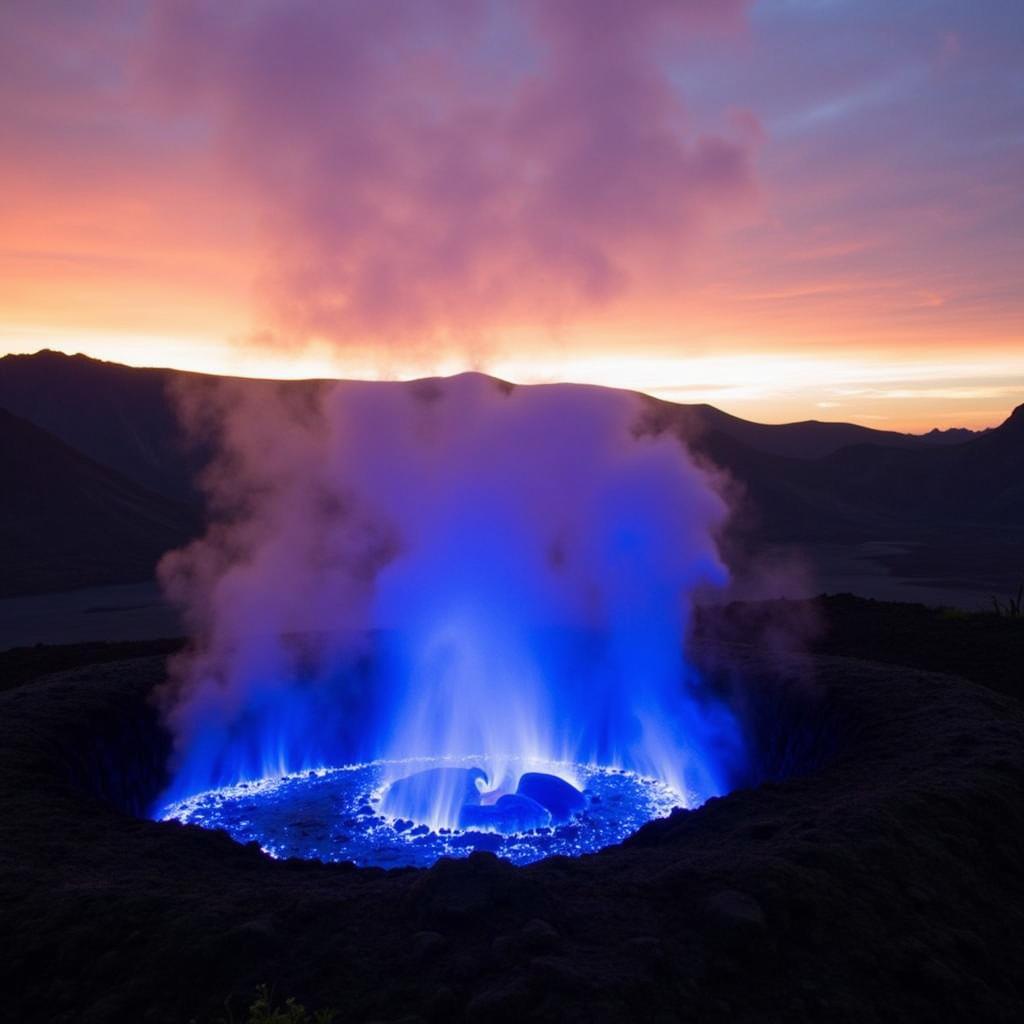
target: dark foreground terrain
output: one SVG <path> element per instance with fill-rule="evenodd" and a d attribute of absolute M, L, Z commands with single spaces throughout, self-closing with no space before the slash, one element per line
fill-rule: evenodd
<path fill-rule="evenodd" d="M 729 796 L 647 827 L 623 846 L 575 860 L 558 858 L 517 869 L 484 853 L 421 870 L 380 871 L 271 860 L 223 835 L 135 818 L 160 786 L 167 743 L 146 702 L 173 644 L 44 648 L 0 655 L 0 922 L 4 1021 L 241 1021 L 260 983 L 315 1008 L 332 1008 L 340 1021 L 847 1021 L 1020 1020 L 1024 1009 L 1019 967 L 1024 960 L 1024 711 L 1019 700 L 1021 623 L 1003 619 L 982 623 L 986 644 L 1003 646 L 979 667 L 978 682 L 908 666 L 942 655 L 935 628 L 891 608 L 897 627 L 878 637 L 886 606 L 832 604 L 811 611 L 829 622 L 816 643 L 840 652 L 873 636 L 875 664 L 833 654 L 783 655 L 766 613 L 732 609 L 730 620 L 706 624 L 699 652 L 746 721 L 756 756 L 748 783 Z M 974 642 L 966 630 L 946 651 Z M 736 643 L 742 629 L 759 643 Z"/>

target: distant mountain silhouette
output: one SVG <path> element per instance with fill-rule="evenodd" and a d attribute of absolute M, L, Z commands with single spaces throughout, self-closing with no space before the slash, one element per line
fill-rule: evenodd
<path fill-rule="evenodd" d="M 721 434 L 757 452 L 801 459 L 818 459 L 851 445 L 869 443 L 909 449 L 920 449 L 927 444 L 954 443 L 967 437 L 949 438 L 947 442 L 941 442 L 931 435 L 914 435 L 874 429 L 855 424 L 812 420 L 776 425 L 762 424 L 738 418 L 707 404 L 685 405 L 658 401 L 656 417 L 665 426 L 670 426 L 691 442 L 710 434 Z M 973 432 L 966 431 L 966 436 L 973 436 Z"/>
<path fill-rule="evenodd" d="M 944 429 L 935 428 L 925 433 L 916 436 L 923 442 L 942 445 L 959 443 L 987 433 L 989 428 L 976 431 L 959 427 L 953 427 Z"/>
<path fill-rule="evenodd" d="M 806 422 L 778 425 L 754 424 L 707 405 L 677 405 L 648 398 L 651 429 L 672 431 L 728 476 L 736 512 L 730 543 L 739 551 L 755 552 L 767 545 L 846 545 L 850 550 L 880 542 L 894 548 L 880 558 L 895 572 L 960 581 L 971 579 L 974 587 L 1024 576 L 1024 405 L 999 427 L 984 432 L 948 431 L 916 436 L 843 423 Z M 0 359 L 0 405 L 52 435 L 34 438 L 35 465 L 6 466 L 4 480 L 22 480 L 29 491 L 17 501 L 5 498 L 9 536 L 20 535 L 37 568 L 38 578 L 23 570 L 18 586 L 43 590 L 42 580 L 66 580 L 79 570 L 57 567 L 75 546 L 69 538 L 82 535 L 83 551 L 97 552 L 110 537 L 111 562 L 101 573 L 98 559 L 82 578 L 136 579 L 162 543 L 171 548 L 193 529 L 200 503 L 194 480 L 206 454 L 185 444 L 175 411 L 173 390 L 185 383 L 202 384 L 215 378 L 165 369 L 139 369 L 46 351 Z M 285 392 L 314 389 L 323 381 L 273 382 Z M 7 416 L 5 431 L 27 431 Z M 30 518 L 16 527 L 17 508 Z M 5 461 L 14 458 L 5 437 Z"/>
<path fill-rule="evenodd" d="M 113 583 L 150 580 L 159 556 L 195 536 L 201 524 L 194 510 L 146 490 L 134 482 L 89 459 L 29 422 L 0 408 L 0 574 L 0 596 L 44 592 Z"/>
<path fill-rule="evenodd" d="M 184 445 L 177 415 L 168 389 L 175 380 L 191 376 L 175 370 L 137 368 L 44 350 L 33 355 L 12 355 L 0 359 L 0 406 L 34 423 L 91 458 L 115 470 L 151 490 L 180 501 L 198 502 L 193 480 L 202 459 Z"/>
<path fill-rule="evenodd" d="M 783 545 L 800 552 L 819 578 L 864 570 L 865 558 L 893 576 L 944 592 L 1012 593 L 1024 577 L 1024 409 L 1022 405 L 1001 425 L 959 444 L 906 447 L 856 443 L 815 459 L 796 459 L 757 451 L 722 432 L 712 431 L 691 442 L 694 449 L 728 474 L 733 482 L 734 527 L 727 539 L 731 563 L 744 565 L 768 545 Z"/>
<path fill-rule="evenodd" d="M 178 383 L 203 380 L 205 375 L 167 369 L 138 368 L 45 350 L 31 355 L 10 355 L 0 359 L 0 406 L 26 418 L 86 454 L 150 488 L 181 500 L 195 501 L 194 477 L 203 455 L 184 446 L 170 390 Z M 757 452 L 802 459 L 817 459 L 854 444 L 869 443 L 913 449 L 941 443 L 956 443 L 955 436 L 941 442 L 931 435 L 918 436 L 877 430 L 855 424 L 809 421 L 771 426 L 744 420 L 705 404 L 683 405 L 656 401 L 658 419 L 691 441 L 720 433 Z M 282 389 L 306 389 L 320 382 L 299 381 L 278 383 Z"/>
<path fill-rule="evenodd" d="M 877 539 L 894 533 L 906 535 L 906 526 L 985 525 L 1024 528 L 1024 410 L 1022 405 L 1000 426 L 959 444 L 897 446 L 886 444 L 851 444 L 816 459 L 789 458 L 756 450 L 724 432 L 712 431 L 693 438 L 692 445 L 713 463 L 727 470 L 743 488 L 746 503 L 756 511 L 764 537 L 787 541 Z"/>

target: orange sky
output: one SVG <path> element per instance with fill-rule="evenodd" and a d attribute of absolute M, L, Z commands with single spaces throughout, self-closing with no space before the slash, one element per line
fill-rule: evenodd
<path fill-rule="evenodd" d="M 247 375 L 402 377 L 475 368 L 521 382 L 568 379 L 635 388 L 678 401 L 708 401 L 740 416 L 767 421 L 843 419 L 896 429 L 993 425 L 1024 399 L 1024 169 L 1019 16 L 968 16 L 954 2 L 894 15 L 883 3 L 724 3 L 677 27 L 641 2 L 624 33 L 613 12 L 586 19 L 541 13 L 450 26 L 439 42 L 430 19 L 365 23 L 344 3 L 289 22 L 269 0 L 243 25 L 214 4 L 188 8 L 126 1 L 86 16 L 74 6 L 13 5 L 0 14 L 0 322 L 0 354 L 51 348 L 125 362 Z"/>

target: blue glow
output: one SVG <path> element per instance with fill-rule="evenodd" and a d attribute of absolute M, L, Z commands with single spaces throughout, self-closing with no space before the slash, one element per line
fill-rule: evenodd
<path fill-rule="evenodd" d="M 636 430 L 643 409 L 633 396 L 566 385 L 508 390 L 469 375 L 420 389 L 369 385 L 326 394 L 315 415 L 262 402 L 257 411 L 229 409 L 224 430 L 231 493 L 217 498 L 234 516 L 171 561 L 165 576 L 197 627 L 193 650 L 178 664 L 168 717 L 177 739 L 173 783 L 155 811 L 159 818 L 201 793 L 202 819 L 213 823 L 216 791 L 340 766 L 373 764 L 382 787 L 409 775 L 409 761 L 485 766 L 488 807 L 515 793 L 521 775 L 545 767 L 577 788 L 599 768 L 625 770 L 624 778 L 653 780 L 677 805 L 692 806 L 725 791 L 744 754 L 740 734 L 729 709 L 710 697 L 684 653 L 693 590 L 726 581 L 715 540 L 727 510 L 711 483 L 675 438 Z M 433 834 L 458 828 L 463 801 L 439 786 L 415 822 Z M 502 803 L 502 816 L 525 827 L 542 819 L 524 794 Z M 495 821 L 497 809 L 470 813 Z M 632 810 L 619 823 L 640 824 Z"/>
<path fill-rule="evenodd" d="M 428 866 L 440 857 L 463 857 L 476 850 L 487 850 L 520 865 L 556 854 L 572 856 L 593 852 L 624 839 L 647 821 L 666 815 L 684 799 L 659 782 L 627 772 L 595 769 L 584 766 L 544 766 L 571 772 L 584 784 L 583 805 L 566 821 L 506 834 L 485 826 L 435 830 L 414 821 L 389 814 L 383 805 L 389 777 L 395 773 L 415 772 L 434 762 L 405 762 L 397 765 L 379 762 L 246 783 L 193 796 L 165 807 L 161 818 L 226 830 L 239 843 L 255 842 L 272 858 L 290 857 L 382 867 Z"/>

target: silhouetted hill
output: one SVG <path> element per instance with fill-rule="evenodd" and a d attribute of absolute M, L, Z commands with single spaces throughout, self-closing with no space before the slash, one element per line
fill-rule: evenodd
<path fill-rule="evenodd" d="M 185 501 L 197 501 L 193 480 L 203 457 L 183 444 L 171 390 L 176 383 L 208 379 L 204 375 L 166 369 L 137 368 L 44 350 L 32 355 L 11 355 L 0 359 L 0 405 L 36 424 L 85 454 L 157 492 Z M 720 433 L 757 452 L 802 459 L 817 459 L 854 444 L 871 443 L 918 450 L 931 444 L 918 437 L 845 423 L 804 422 L 771 426 L 743 420 L 705 404 L 687 405 L 653 402 L 659 422 L 692 440 Z M 279 383 L 283 389 L 306 389 L 318 382 L 299 381 Z"/>
<path fill-rule="evenodd" d="M 736 510 L 732 540 L 737 551 L 757 552 L 771 545 L 845 545 L 854 559 L 863 557 L 862 546 L 884 544 L 890 549 L 876 558 L 896 573 L 976 589 L 1017 583 L 1024 568 L 1024 406 L 999 427 L 979 433 L 953 431 L 914 436 L 842 423 L 807 422 L 768 426 L 746 421 L 707 405 L 680 405 L 649 399 L 652 428 L 673 431 L 733 479 Z M 160 493 L 176 508 L 199 505 L 194 481 L 205 454 L 185 444 L 175 411 L 173 390 L 183 384 L 202 385 L 217 378 L 165 369 L 139 369 L 46 351 L 31 355 L 0 358 L 0 405 L 38 426 L 97 463 L 112 469 L 123 487 L 131 481 L 153 501 Z M 285 391 L 319 387 L 322 381 L 273 382 Z M 107 514 L 99 504 L 89 514 L 98 518 Z M 113 566 L 106 577 L 125 580 Z M 47 578 L 68 576 L 63 568 Z M 42 530 L 41 521 L 24 529 Z"/>
<path fill-rule="evenodd" d="M 735 417 L 707 404 L 683 405 L 659 401 L 656 405 L 658 422 L 665 427 L 670 427 L 689 440 L 696 441 L 710 434 L 720 434 L 758 452 L 800 459 L 818 459 L 850 445 L 869 443 L 909 449 L 921 449 L 926 445 L 925 436 L 878 430 L 850 423 L 811 420 L 785 424 L 762 424 Z"/>
<path fill-rule="evenodd" d="M 821 461 L 830 486 L 848 502 L 860 501 L 888 514 L 933 522 L 954 522 L 1024 526 L 1024 406 L 1020 407 L 1000 426 L 962 444 L 914 452 L 864 445 L 844 449 Z"/>
<path fill-rule="evenodd" d="M 960 443 L 985 434 L 989 428 L 976 431 L 965 428 L 954 427 L 943 429 L 935 428 L 925 433 L 915 436 L 921 441 L 926 443 L 940 445 Z"/>
<path fill-rule="evenodd" d="M 0 359 L 0 406 L 28 420 L 92 458 L 153 491 L 181 501 L 198 501 L 192 482 L 201 459 L 183 444 L 177 417 L 168 388 L 175 379 L 190 376 L 174 370 L 138 368 L 94 360 L 82 355 L 69 356 L 48 350 L 31 355 L 11 355 Z"/>
<path fill-rule="evenodd" d="M 161 554 L 187 541 L 199 528 L 198 518 L 192 509 L 153 493 L 79 453 L 31 423 L 0 408 L 0 574 L 0 596 L 67 589 L 108 583 L 142 581 L 150 578 Z"/>
<path fill-rule="evenodd" d="M 696 450 L 727 472 L 735 483 L 732 561 L 741 563 L 770 544 L 783 544 L 804 551 L 819 577 L 831 572 L 821 560 L 839 557 L 840 565 L 875 563 L 894 577 L 912 579 L 951 591 L 1002 593 L 1014 590 L 1024 575 L 1024 409 L 1020 406 L 1006 422 L 961 444 L 904 448 L 872 444 L 851 445 L 812 461 L 758 452 L 724 433 L 711 432 L 692 442 Z M 808 551 L 812 545 L 827 545 L 831 550 Z"/>
<path fill-rule="evenodd" d="M 955 524 L 1024 527 L 1024 405 L 999 426 L 958 445 L 903 447 L 875 444 L 859 444 L 843 447 L 818 459 L 798 459 L 757 451 L 726 433 L 714 431 L 698 436 L 692 444 L 714 463 L 728 470 L 744 489 L 747 502 L 756 511 L 761 533 L 775 540 L 849 539 L 904 531 L 905 524 L 930 525 Z"/>

